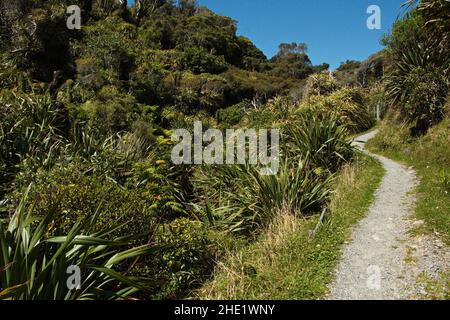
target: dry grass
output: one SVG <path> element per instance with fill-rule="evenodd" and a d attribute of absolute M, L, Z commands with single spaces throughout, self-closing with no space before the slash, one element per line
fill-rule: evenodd
<path fill-rule="evenodd" d="M 230 251 L 225 256 L 216 266 L 215 274 L 220 275 L 224 280 L 221 286 L 217 286 L 216 282 L 212 281 L 201 288 L 197 293 L 200 298 L 217 299 L 231 299 L 247 295 L 252 284 L 251 278 L 256 275 L 259 270 L 269 269 L 276 270 L 277 258 L 277 252 L 286 242 L 291 236 L 300 230 L 302 219 L 284 209 L 277 213 L 274 220 L 268 227 L 264 234 L 258 242 L 258 247 L 257 251 Z M 279 273 L 276 278 L 284 276 Z M 252 255 L 249 258 L 248 254 Z"/>
<path fill-rule="evenodd" d="M 263 243 L 268 249 L 272 250 L 278 246 L 282 245 L 286 240 L 289 235 L 294 233 L 300 228 L 301 222 L 300 218 L 296 217 L 290 212 L 285 209 L 280 210 L 275 219 L 270 225 L 268 229 L 265 237 Z"/>
<path fill-rule="evenodd" d="M 333 200 L 330 204 L 330 209 L 332 212 L 337 210 L 339 205 L 338 199 L 344 198 L 350 189 L 354 187 L 356 183 L 356 173 L 355 168 L 350 165 L 345 165 L 341 170 L 337 184 L 340 186 L 334 190 L 333 196 Z"/>

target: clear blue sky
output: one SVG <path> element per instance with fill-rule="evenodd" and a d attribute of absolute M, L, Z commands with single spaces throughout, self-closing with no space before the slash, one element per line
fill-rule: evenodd
<path fill-rule="evenodd" d="M 249 38 L 270 58 L 277 52 L 278 44 L 285 42 L 306 42 L 309 47 L 308 53 L 313 63 L 318 64 L 325 62 L 329 63 L 334 70 L 342 62 L 348 59 L 363 60 L 373 53 L 379 51 L 382 47 L 379 42 L 382 35 L 390 31 L 392 24 L 396 19 L 401 11 L 400 7 L 407 0 L 198 0 L 198 4 L 206 6 L 216 13 L 230 17 L 238 22 L 238 33 Z M 369 30 L 366 26 L 366 21 L 369 16 L 366 12 L 369 5 L 377 5 L 381 8 L 382 26 L 381 30 Z"/>
<path fill-rule="evenodd" d="M 397 18 L 401 10 L 401 6 L 407 0 L 198 0 L 199 4 L 206 6 L 215 12 L 224 15 L 229 16 L 238 21 L 238 33 L 249 38 L 270 58 L 277 52 L 278 44 L 284 42 L 306 42 L 309 47 L 309 56 L 314 64 L 325 62 L 329 63 L 333 69 L 337 67 L 346 59 L 363 60 L 373 53 L 379 51 L 382 47 L 379 42 L 382 35 L 390 31 L 392 24 Z M 369 30 L 365 24 L 369 16 L 366 12 L 369 5 L 377 5 L 381 8 L 382 30 Z"/>

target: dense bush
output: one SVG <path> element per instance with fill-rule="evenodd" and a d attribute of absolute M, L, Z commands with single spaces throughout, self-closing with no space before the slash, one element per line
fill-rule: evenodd
<path fill-rule="evenodd" d="M 270 64 L 271 67 L 270 74 L 280 77 L 286 77 L 286 76 L 297 79 L 304 79 L 314 72 L 314 69 L 310 60 L 306 53 L 307 49 L 307 45 L 303 43 L 298 44 L 296 43 L 291 43 L 289 44 L 283 43 L 279 45 L 279 50 L 277 54 L 271 59 Z"/>
<path fill-rule="evenodd" d="M 187 19 L 182 27 L 177 30 L 175 35 L 178 48 L 179 47 L 184 47 L 191 46 L 203 48 L 205 50 L 219 56 L 224 56 L 227 62 L 235 65 L 239 64 L 241 57 L 240 49 L 236 32 L 237 29 L 234 21 L 230 18 L 217 15 L 207 11 L 192 16 Z"/>
<path fill-rule="evenodd" d="M 26 2 L 14 12 L 0 5 L 0 105 L 0 204 L 9 204 L 7 208 L 0 208 L 2 216 L 9 220 L 23 193 L 30 184 L 29 201 L 22 207 L 38 218 L 49 219 L 39 237 L 66 234 L 101 235 L 102 242 L 128 239 L 123 245 L 151 243 L 159 248 L 154 254 L 134 260 L 130 265 L 114 265 L 114 271 L 129 269 L 133 275 L 143 276 L 147 279 L 138 283 L 125 282 L 130 288 L 123 291 L 110 264 L 105 270 L 113 279 L 99 273 L 89 273 L 112 286 L 95 286 L 124 296 L 144 287 L 141 298 L 184 298 L 210 274 L 217 249 L 211 234 L 232 243 L 237 235 L 253 236 L 282 208 L 297 214 L 312 214 L 326 205 L 333 172 L 352 156 L 341 124 L 352 125 L 354 131 L 367 128 L 369 122 L 363 107 L 365 100 L 357 89 L 337 91 L 340 87 L 336 80 L 323 72 L 308 79 L 308 99 L 318 98 L 311 108 L 300 108 L 294 103 L 309 75 L 329 69 L 327 64 L 313 66 L 307 54 L 306 44 L 281 44 L 279 53 L 269 61 L 249 39 L 237 35 L 236 22 L 196 5 L 195 1 L 139 1 L 130 9 L 124 1 L 38 1 Z M 289 144 L 282 146 L 281 167 L 275 176 L 263 176 L 255 166 L 223 166 L 217 167 L 175 166 L 171 163 L 172 129 L 191 128 L 198 119 L 207 127 L 225 129 L 236 126 L 258 128 L 279 128 L 286 134 L 290 132 Z M 70 4 L 78 4 L 82 7 L 83 27 L 81 31 L 69 30 L 64 25 L 66 14 L 62 8 Z M 77 251 L 99 261 L 96 250 L 117 253 L 112 248 L 87 246 Z M 42 248 L 39 243 L 37 260 L 39 264 L 52 256 L 58 245 Z M 334 120 L 324 120 L 320 115 L 302 119 L 307 110 L 335 116 Z M 43 271 L 44 280 L 52 284 L 59 279 Z M 20 236 L 32 235 L 34 225 L 27 225 Z M 89 230 L 79 228 L 77 222 L 89 223 Z M 59 268 L 55 276 L 61 276 L 61 264 L 50 265 Z M 20 264 L 29 257 L 22 250 Z M 5 265 L 0 264 L 0 278 L 4 275 Z M 51 289 L 42 294 L 27 297 L 44 297 Z M 90 292 L 88 298 L 101 297 Z M 296 93 L 285 97 L 295 87 Z M 19 280 L 28 279 L 24 272 Z"/>
<path fill-rule="evenodd" d="M 67 234 L 57 234 L 57 237 L 50 237 L 45 233 L 53 228 L 53 220 L 55 212 L 51 211 L 39 218 L 33 215 L 27 196 L 29 191 L 26 191 L 9 222 L 6 228 L 4 221 L 0 220 L 0 246 L 2 250 L 0 257 L 0 265 L 2 269 L 0 273 L 0 298 L 5 299 L 26 300 L 123 299 L 131 296 L 140 290 L 147 290 L 148 285 L 144 285 L 149 279 L 132 277 L 116 271 L 117 267 L 129 263 L 129 270 L 133 269 L 132 260 L 155 251 L 154 247 L 147 245 L 131 248 L 129 241 L 134 237 L 129 235 L 111 239 L 111 228 L 94 231 L 96 222 L 96 214 L 83 223 L 76 222 Z M 76 265 L 82 273 L 81 282 L 76 290 L 69 290 L 66 282 L 68 267 Z"/>
<path fill-rule="evenodd" d="M 49 171 L 40 171 L 30 178 L 23 177 L 23 185 L 31 180 L 33 184 L 29 196 L 29 201 L 33 203 L 33 216 L 44 216 L 53 211 L 53 218 L 52 227 L 48 230 L 53 234 L 66 234 L 78 220 L 85 221 L 95 214 L 99 215 L 94 226 L 95 230 L 102 230 L 110 228 L 114 225 L 126 223 L 123 227 L 115 231 L 111 236 L 118 237 L 125 234 L 137 236 L 144 233 L 151 234 L 154 227 L 154 213 L 151 208 L 153 200 L 150 196 L 127 190 L 104 177 L 88 174 L 89 168 L 80 163 L 63 163 L 59 164 Z M 19 200 L 22 189 L 17 189 L 17 194 L 14 198 Z M 146 243 L 146 236 L 141 236 L 140 244 Z"/>
<path fill-rule="evenodd" d="M 126 130 L 130 130 L 133 122 L 138 119 L 141 110 L 134 97 L 131 95 L 121 93 L 116 87 L 110 86 L 104 86 L 98 93 L 95 100 L 89 100 L 80 107 L 81 114 L 78 116 L 82 119 L 86 119 L 88 124 L 93 128 L 95 128 L 102 134 L 107 135 Z"/>
<path fill-rule="evenodd" d="M 172 17 L 165 15 L 155 15 L 150 19 L 146 19 L 139 29 L 138 33 L 138 37 L 141 42 L 148 48 L 157 49 L 168 49 L 174 47 L 174 28 L 176 24 Z"/>
<path fill-rule="evenodd" d="M 39 95 L 17 94 L 12 91 L 2 90 L 0 94 L 0 115 L 1 119 L 0 126 L 0 159 L 1 165 L 0 170 L 0 194 L 4 191 L 3 189 L 14 177 L 18 170 L 18 166 L 22 161 L 27 161 L 29 166 L 36 168 L 41 166 L 48 167 L 52 165 L 55 159 L 55 155 L 57 148 L 63 140 L 62 133 L 65 128 L 61 128 L 60 124 L 67 124 L 66 119 L 67 114 L 63 108 L 58 104 L 51 100 L 49 96 L 45 95 Z"/>
<path fill-rule="evenodd" d="M 25 2 L 21 4 L 21 10 L 16 10 L 14 5 L 8 6 L 10 10 L 16 13 L 12 15 L 10 35 L 11 45 L 18 49 L 12 55 L 15 65 L 22 70 L 27 70 L 32 78 L 45 82 L 49 82 L 53 80 L 55 70 L 59 70 L 67 77 L 73 76 L 73 58 L 69 43 L 76 34 L 70 32 L 66 27 L 66 19 L 64 7 L 55 5 L 51 3 L 44 3 L 43 1 L 38 4 L 34 4 L 31 2 Z"/>
<path fill-rule="evenodd" d="M 80 46 L 83 56 L 94 58 L 100 68 L 113 72 L 121 80 L 128 80 L 134 58 L 132 50 L 137 49 L 135 44 L 133 45 L 132 39 L 135 37 L 134 32 L 134 26 L 125 22 L 118 17 L 113 17 L 102 21 L 92 26 L 86 27 L 88 36 L 85 44 Z"/>
<path fill-rule="evenodd" d="M 248 111 L 241 125 L 247 121 L 251 127 L 278 127 L 283 131 L 279 171 L 276 175 L 262 176 L 258 166 L 246 165 L 204 167 L 195 175 L 194 184 L 196 194 L 201 195 L 194 204 L 197 211 L 214 227 L 232 232 L 248 234 L 258 230 L 257 226 L 264 225 L 270 222 L 277 209 L 286 209 L 290 212 L 306 215 L 312 212 L 317 212 L 326 203 L 329 190 L 329 183 L 335 171 L 352 159 L 354 151 L 348 140 L 348 134 L 344 126 L 340 125 L 340 119 L 335 116 L 317 113 L 316 111 L 291 109 L 288 102 L 281 98 L 270 100 L 266 109 L 258 111 Z M 257 119 L 252 115 L 263 115 Z"/>
<path fill-rule="evenodd" d="M 163 68 L 172 68 L 172 66 L 167 65 L 163 62 L 158 61 L 146 62 L 142 61 L 139 65 L 130 75 L 131 81 L 130 88 L 130 92 L 136 99 L 140 103 L 150 105 L 164 105 L 170 103 L 173 99 L 171 96 L 173 90 L 171 90 L 170 86 L 165 83 L 164 80 L 167 76 L 167 72 Z M 177 64 L 177 62 L 172 61 L 172 63 Z M 155 59 L 162 58 L 163 57 L 159 57 Z"/>
<path fill-rule="evenodd" d="M 339 119 L 335 116 L 330 116 L 308 112 L 304 112 L 301 116 L 299 122 L 287 127 L 285 136 L 286 142 L 286 150 L 293 158 L 300 157 L 298 158 L 308 159 L 310 163 L 315 169 L 336 171 L 344 164 L 350 161 L 353 156 L 353 148 L 347 138 L 348 134 L 344 126 L 340 125 Z"/>
<path fill-rule="evenodd" d="M 245 69 L 252 71 L 262 71 L 263 64 L 266 59 L 266 57 L 263 52 L 259 49 L 246 37 L 241 36 L 237 39 L 239 46 L 242 51 L 242 59 L 241 66 Z"/>
<path fill-rule="evenodd" d="M 242 120 L 245 114 L 245 109 L 249 107 L 249 103 L 247 102 L 242 102 L 242 103 L 220 110 L 217 113 L 217 117 L 220 124 L 224 126 L 234 126 L 240 123 Z"/>
<path fill-rule="evenodd" d="M 413 135 L 422 135 L 432 126 L 442 119 L 445 99 L 448 94 L 449 86 L 450 54 L 447 46 L 441 47 L 448 39 L 448 33 L 445 29 L 446 19 L 442 19 L 442 15 L 438 8 L 448 6 L 445 1 L 434 0 L 422 2 L 402 19 L 395 24 L 391 35 L 385 39 L 388 49 L 389 57 L 392 61 L 386 81 L 386 89 L 391 105 L 399 109 L 404 117 L 413 124 L 411 131 Z M 437 18 L 431 20 L 430 16 Z"/>
<path fill-rule="evenodd" d="M 307 81 L 305 89 L 304 98 L 308 98 L 310 96 L 315 95 L 317 96 L 328 95 L 340 88 L 340 85 L 332 75 L 326 72 L 312 75 L 307 79 Z"/>
<path fill-rule="evenodd" d="M 219 166 L 215 168 L 205 168 L 196 180 L 196 186 L 204 197 L 196 206 L 200 213 L 212 226 L 225 231 L 247 235 L 260 231 L 260 227 L 268 224 L 279 209 L 284 208 L 293 213 L 305 215 L 318 211 L 326 202 L 329 191 L 330 176 L 324 175 L 317 171 L 311 171 L 308 161 L 284 158 L 281 162 L 277 175 L 261 175 L 259 169 L 253 166 L 246 165 L 238 166 Z"/>
<path fill-rule="evenodd" d="M 387 87 L 388 92 L 393 102 L 400 106 L 400 109 L 407 119 L 414 124 L 413 132 L 420 134 L 426 131 L 428 128 L 437 123 L 443 118 L 444 110 L 444 104 L 446 96 L 450 87 L 450 83 L 445 74 L 444 68 L 432 65 L 426 65 L 424 66 L 411 64 L 403 60 L 404 65 L 398 67 L 388 78 Z"/>
<path fill-rule="evenodd" d="M 448 49 L 450 46 L 450 5 L 449 1 L 443 0 L 422 0 L 418 8 L 419 12 L 426 22 L 425 26 L 427 34 L 431 35 L 431 38 L 436 41 L 437 45 L 442 52 L 447 51 L 448 55 Z"/>
<path fill-rule="evenodd" d="M 376 118 L 378 109 L 380 120 L 384 118 L 388 110 L 389 105 L 385 87 L 383 82 L 371 87 L 368 96 L 369 96 L 367 106 L 369 110 L 372 114 L 374 118 Z"/>
<path fill-rule="evenodd" d="M 197 74 L 203 73 L 207 73 L 218 74 L 223 72 L 227 70 L 227 65 L 223 57 L 224 56 L 216 56 L 209 53 L 203 49 L 199 48 L 192 47 L 185 49 L 182 61 L 185 67 L 193 72 Z"/>
<path fill-rule="evenodd" d="M 155 244 L 163 248 L 160 253 L 152 263 L 151 272 L 155 272 L 157 277 L 164 285 L 158 290 L 161 292 L 152 298 L 159 298 L 172 299 L 186 294 L 188 290 L 199 285 L 208 278 L 212 270 L 212 260 L 214 257 L 214 245 L 208 237 L 207 230 L 202 222 L 190 220 L 186 218 L 181 218 L 166 224 L 161 225 L 155 239 Z"/>
<path fill-rule="evenodd" d="M 314 112 L 325 113 L 330 115 L 334 115 L 339 119 L 341 124 L 346 125 L 348 130 L 351 132 L 360 132 L 368 129 L 373 126 L 375 119 L 375 113 L 367 108 L 367 103 L 366 92 L 360 88 L 343 88 L 325 96 L 317 95 L 311 96 L 300 105 L 300 111 L 305 110 L 313 110 Z"/>

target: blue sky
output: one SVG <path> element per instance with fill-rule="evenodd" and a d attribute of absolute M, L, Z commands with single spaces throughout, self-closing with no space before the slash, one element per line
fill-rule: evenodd
<path fill-rule="evenodd" d="M 279 43 L 286 42 L 306 42 L 309 47 L 308 53 L 313 63 L 318 64 L 325 62 L 329 63 L 333 69 L 339 66 L 341 62 L 348 59 L 363 60 L 373 53 L 379 51 L 382 47 L 379 42 L 382 35 L 390 31 L 392 24 L 396 19 L 401 11 L 400 7 L 407 0 L 198 0 L 199 4 L 206 6 L 215 12 L 232 18 L 238 22 L 238 33 L 249 38 L 270 58 L 276 53 Z M 366 22 L 369 16 L 366 12 L 369 5 L 378 5 L 381 9 L 381 30 L 369 30 L 366 26 Z"/>
<path fill-rule="evenodd" d="M 334 69 L 347 59 L 363 60 L 373 53 L 379 51 L 382 47 L 379 42 L 382 35 L 390 31 L 393 23 L 401 12 L 400 7 L 407 0 L 199 0 L 199 4 L 207 6 L 215 12 L 224 15 L 229 16 L 238 21 L 238 33 L 247 36 L 270 58 L 277 52 L 278 44 L 282 42 L 306 42 L 309 47 L 309 55 L 314 65 L 327 61 Z M 366 12 L 369 5 L 378 5 L 381 9 L 381 30 L 369 30 L 365 24 L 369 16 Z"/>

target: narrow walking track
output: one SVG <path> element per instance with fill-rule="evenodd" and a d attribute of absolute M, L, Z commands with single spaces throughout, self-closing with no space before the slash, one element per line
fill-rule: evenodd
<path fill-rule="evenodd" d="M 343 300 L 378 299 L 407 299 L 426 294 L 423 288 L 416 284 L 417 277 L 424 272 L 437 274 L 447 268 L 448 257 L 443 256 L 438 243 L 425 237 L 413 238 L 408 232 L 417 221 L 408 220 L 409 214 L 415 203 L 415 197 L 412 192 L 417 184 L 414 171 L 384 157 L 366 152 L 380 161 L 385 168 L 386 173 L 375 195 L 375 199 L 366 217 L 362 219 L 354 231 L 352 238 L 343 251 L 342 259 L 336 271 L 336 277 L 330 288 L 329 299 Z M 377 131 L 373 131 L 357 138 L 355 145 L 363 151 L 365 143 L 376 135 Z"/>

